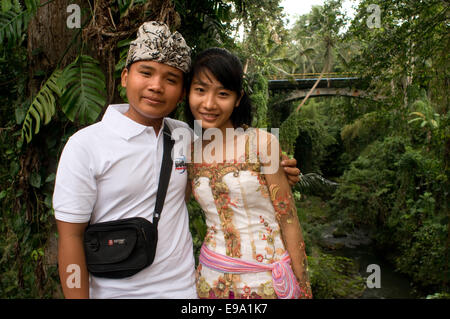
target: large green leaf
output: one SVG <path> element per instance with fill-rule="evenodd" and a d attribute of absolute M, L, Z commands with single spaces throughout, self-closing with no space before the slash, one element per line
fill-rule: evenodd
<path fill-rule="evenodd" d="M 59 83 L 59 79 L 62 73 L 62 70 L 55 70 L 39 91 L 29 107 L 22 126 L 22 137 L 26 138 L 27 142 L 31 141 L 33 134 L 33 125 L 34 127 L 34 134 L 39 133 L 41 122 L 47 125 L 56 111 L 56 106 L 57 98 L 61 96 L 61 88 Z"/>
<path fill-rule="evenodd" d="M 78 120 L 82 124 L 89 124 L 94 122 L 97 118 L 106 102 L 105 94 L 106 90 L 105 79 L 104 75 L 101 70 L 97 61 L 90 56 L 80 55 L 73 63 L 66 67 L 62 76 L 63 85 L 65 89 L 61 98 L 62 109 L 70 121 Z"/>

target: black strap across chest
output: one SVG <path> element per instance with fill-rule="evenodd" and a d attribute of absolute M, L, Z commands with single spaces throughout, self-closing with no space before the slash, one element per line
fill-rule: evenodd
<path fill-rule="evenodd" d="M 162 161 L 157 194 L 155 207 L 153 219 L 153 224 L 157 225 L 159 221 L 163 208 L 168 186 L 170 180 L 173 162 L 172 155 L 172 151 L 174 142 L 171 138 L 171 132 L 166 122 L 163 129 L 163 157 Z"/>

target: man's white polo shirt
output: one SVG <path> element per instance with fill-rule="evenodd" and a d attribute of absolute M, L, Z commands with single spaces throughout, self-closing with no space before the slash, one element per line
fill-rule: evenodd
<path fill-rule="evenodd" d="M 75 133 L 68 141 L 62 153 L 58 167 L 53 198 L 53 204 L 56 219 L 70 223 L 102 222 L 132 217 L 142 217 L 152 221 L 163 153 L 163 139 L 162 128 L 157 137 L 153 128 L 139 124 L 122 114 L 128 110 L 128 104 L 109 106 L 102 120 Z M 156 254 L 153 264 L 133 276 L 122 279 L 112 279 L 90 276 L 90 298 L 196 298 L 193 248 L 189 225 L 188 214 L 184 199 L 188 173 L 182 168 L 183 160 L 181 155 L 181 159 L 174 158 L 174 164 L 161 217 L 158 226 L 159 237 Z M 165 117 L 163 125 L 168 125 L 172 131 L 178 127 L 189 127 L 185 123 Z M 177 162 L 178 169 L 174 169 Z"/>

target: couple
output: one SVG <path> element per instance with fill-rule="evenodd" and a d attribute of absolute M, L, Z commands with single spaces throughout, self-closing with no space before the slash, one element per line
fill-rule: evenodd
<path fill-rule="evenodd" d="M 243 133 L 224 141 L 225 151 L 231 144 L 235 155 L 235 160 L 211 161 L 206 158 L 200 163 L 188 163 L 188 170 L 172 170 L 164 206 L 158 226 L 158 241 L 154 263 L 129 278 L 113 279 L 90 276 L 87 270 L 83 244 L 83 234 L 88 224 L 133 217 L 142 217 L 152 221 L 163 151 L 163 128 L 167 125 L 172 132 L 178 128 L 188 128 L 187 124 L 167 117 L 187 93 L 186 116 L 190 121 L 199 120 L 203 129 L 215 128 L 225 132 L 227 128 L 246 127 L 251 119 L 249 98 L 242 88 L 243 77 L 242 66 L 236 57 L 224 49 L 208 49 L 201 53 L 191 69 L 190 50 L 179 32 L 171 33 L 166 25 L 156 22 L 147 22 L 140 27 L 136 40 L 131 43 L 125 68 L 122 73 L 122 85 L 126 88 L 129 104 L 109 106 L 101 121 L 79 131 L 69 139 L 60 158 L 55 185 L 53 203 L 58 230 L 58 260 L 60 277 L 64 295 L 69 298 L 312 298 L 306 270 L 306 258 L 303 238 L 287 177 L 282 169 L 264 174 L 266 162 L 259 159 L 259 153 L 273 145 L 279 150 L 277 139 L 262 130 L 248 129 Z M 196 275 L 187 208 L 184 199 L 190 197 L 191 190 L 205 213 L 208 228 L 202 248 Z M 78 286 L 68 285 L 71 265 L 78 265 L 81 275 Z M 271 153 L 268 157 L 280 155 L 280 151 Z M 208 141 L 196 140 L 206 146 Z M 196 154 L 182 154 L 188 158 Z"/>

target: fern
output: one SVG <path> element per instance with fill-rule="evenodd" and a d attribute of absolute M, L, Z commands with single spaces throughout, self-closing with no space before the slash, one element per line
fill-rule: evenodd
<path fill-rule="evenodd" d="M 106 101 L 103 94 L 106 90 L 104 76 L 98 65 L 97 61 L 88 56 L 81 55 L 63 71 L 59 70 L 55 70 L 39 91 L 30 106 L 25 117 L 22 129 L 22 135 L 29 143 L 32 139 L 33 135 L 38 133 L 41 126 L 41 121 L 44 125 L 49 123 L 56 110 L 57 100 L 60 98 L 62 109 L 70 121 L 74 121 L 78 118 L 81 123 L 91 123 L 95 121 L 100 113 Z"/>
<path fill-rule="evenodd" d="M 22 138 L 25 137 L 28 143 L 32 140 L 33 132 L 33 125 L 34 127 L 34 134 L 38 134 L 41 124 L 41 120 L 44 124 L 48 124 L 56 111 L 56 102 L 58 97 L 61 96 L 61 88 L 59 84 L 59 79 L 62 73 L 62 70 L 55 70 L 37 94 L 27 111 L 22 128 Z"/>
<path fill-rule="evenodd" d="M 314 173 L 302 174 L 301 172 L 300 177 L 300 181 L 293 187 L 302 193 L 306 194 L 321 195 L 333 193 L 339 185 L 338 183 L 328 180 L 318 174 Z"/>
<path fill-rule="evenodd" d="M 23 10 L 18 0 L 1 0 L 1 5 L 2 9 L 0 12 L 0 45 L 7 43 L 10 47 L 20 42 L 31 18 L 36 13 L 40 0 L 24 0 L 26 8 L 27 9 Z"/>
<path fill-rule="evenodd" d="M 84 55 L 80 55 L 74 62 L 67 66 L 62 75 L 63 86 L 65 89 L 61 98 L 62 111 L 65 113 L 69 120 L 74 121 L 77 119 L 81 124 L 87 124 L 92 123 L 96 120 L 102 109 L 106 101 L 104 94 L 106 91 L 105 78 L 96 60 L 89 56 Z"/>

